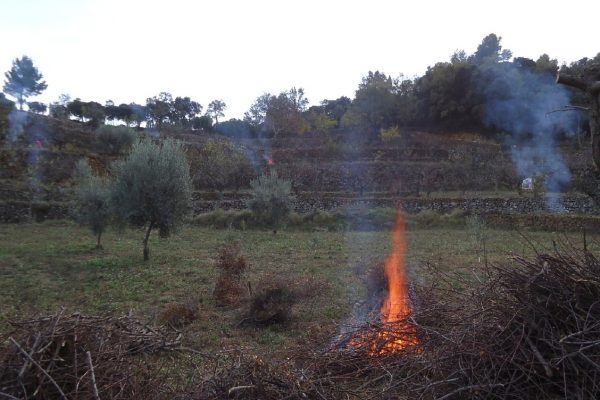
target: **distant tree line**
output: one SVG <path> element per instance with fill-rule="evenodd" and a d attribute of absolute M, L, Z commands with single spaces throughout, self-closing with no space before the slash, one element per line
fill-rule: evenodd
<path fill-rule="evenodd" d="M 213 100 L 206 108 L 189 97 L 174 97 L 166 91 L 147 99 L 145 104 L 127 103 L 116 104 L 109 100 L 103 105 L 93 101 L 87 102 L 64 95 L 49 105 L 48 112 L 53 118 L 76 119 L 95 127 L 108 122 L 122 121 L 125 125 L 161 129 L 166 127 L 205 132 L 216 132 L 232 137 L 283 137 L 309 134 L 324 135 L 333 132 L 343 133 L 356 132 L 370 139 L 388 139 L 397 136 L 404 127 L 419 128 L 442 132 L 466 130 L 494 133 L 502 130 L 486 117 L 486 107 L 491 94 L 501 98 L 506 95 L 506 87 L 518 83 L 526 86 L 527 76 L 546 77 L 535 82 L 554 86 L 554 77 L 558 71 L 577 76 L 591 64 L 600 62 L 600 53 L 593 59 L 584 58 L 568 65 L 559 66 L 557 60 L 544 53 L 536 60 L 513 56 L 511 51 L 502 47 L 500 37 L 492 33 L 483 39 L 474 54 L 469 55 L 459 49 L 445 62 L 439 62 L 428 68 L 424 75 L 412 78 L 401 76 L 394 78 L 380 71 L 369 71 L 359 84 L 353 99 L 342 97 L 332 100 L 323 100 L 319 105 L 308 107 L 309 102 L 303 89 L 294 87 L 278 94 L 264 93 L 257 98 L 242 119 L 218 120 L 224 116 L 226 105 L 222 100 Z M 38 102 L 26 102 L 26 98 L 41 93 L 47 85 L 27 55 L 14 61 L 12 69 L 6 73 L 4 92 L 15 99 L 21 109 L 26 103 L 30 111 L 40 113 L 47 112 L 46 106 Z M 573 91 L 573 104 L 584 106 L 589 101 L 584 94 Z M 12 103 L 3 93 L 0 97 L 0 105 Z M 587 122 L 583 116 L 582 127 Z"/>

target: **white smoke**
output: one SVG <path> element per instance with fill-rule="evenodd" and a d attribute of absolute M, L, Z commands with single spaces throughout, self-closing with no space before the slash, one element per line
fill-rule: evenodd
<path fill-rule="evenodd" d="M 551 113 L 563 108 L 570 103 L 570 95 L 566 88 L 555 84 L 554 79 L 550 74 L 543 74 L 519 67 L 514 64 L 504 63 L 491 70 L 483 90 L 486 98 L 486 122 L 490 125 L 504 130 L 511 135 L 508 140 L 513 162 L 521 178 L 534 176 L 543 177 L 546 194 L 547 208 L 552 211 L 562 211 L 559 193 L 567 187 L 571 180 L 571 173 L 557 146 L 559 136 L 573 134 L 577 122 L 575 113 Z"/>

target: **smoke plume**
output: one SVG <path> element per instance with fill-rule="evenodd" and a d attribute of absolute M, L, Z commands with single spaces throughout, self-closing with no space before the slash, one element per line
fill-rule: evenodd
<path fill-rule="evenodd" d="M 507 143 L 510 147 L 512 160 L 521 178 L 538 177 L 543 179 L 546 192 L 547 207 L 553 211 L 563 211 L 558 194 L 568 186 L 572 174 L 557 147 L 558 138 L 562 135 L 571 135 L 576 125 L 575 114 L 567 112 L 552 112 L 563 108 L 570 103 L 570 96 L 566 88 L 556 85 L 552 76 L 547 73 L 542 74 L 515 64 L 503 63 L 495 66 L 484 73 L 483 93 L 486 99 L 486 124 L 503 130 L 510 134 Z"/>
<path fill-rule="evenodd" d="M 27 112 L 16 110 L 14 110 L 9 113 L 8 118 L 8 141 L 11 145 L 15 143 L 19 137 L 23 134 L 25 126 L 29 123 L 29 117 Z"/>

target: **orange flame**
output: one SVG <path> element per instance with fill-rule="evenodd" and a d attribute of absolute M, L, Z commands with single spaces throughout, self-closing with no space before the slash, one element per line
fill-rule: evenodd
<path fill-rule="evenodd" d="M 386 325 L 383 330 L 379 332 L 378 339 L 383 342 L 383 346 L 371 349 L 371 354 L 378 354 L 383 355 L 395 352 L 418 344 L 415 327 L 406 320 L 412 312 L 408 294 L 408 290 L 405 259 L 406 255 L 405 224 L 403 211 L 399 210 L 394 230 L 392 236 L 392 252 L 385 263 L 385 274 L 388 284 L 388 296 L 381 307 L 381 319 Z"/>
<path fill-rule="evenodd" d="M 394 230 L 392 236 L 392 251 L 385 263 L 385 274 L 388 284 L 388 295 L 381 308 L 381 320 L 384 324 L 376 333 L 355 338 L 350 342 L 351 346 L 366 348 L 371 356 L 392 354 L 408 348 L 412 348 L 419 353 L 420 349 L 415 348 L 418 344 L 415 326 L 406 320 L 412 312 L 408 292 L 405 259 L 406 255 L 405 224 L 403 212 L 399 210 Z"/>
<path fill-rule="evenodd" d="M 268 166 L 273 166 L 274 164 L 274 163 L 273 159 L 269 157 L 267 161 Z"/>
<path fill-rule="evenodd" d="M 381 311 L 383 322 L 390 323 L 396 322 L 404 319 L 410 315 L 411 311 L 407 290 L 407 285 L 405 259 L 406 253 L 405 230 L 405 223 L 403 213 L 399 210 L 395 227 L 392 236 L 392 241 L 393 247 L 392 252 L 385 263 L 385 274 L 388 284 L 388 296 L 382 306 Z"/>

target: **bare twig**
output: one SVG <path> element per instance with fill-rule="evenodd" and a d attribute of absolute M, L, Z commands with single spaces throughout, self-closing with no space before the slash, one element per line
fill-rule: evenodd
<path fill-rule="evenodd" d="M 579 111 L 590 111 L 590 108 L 588 107 L 573 105 L 569 105 L 559 109 L 553 110 L 546 113 L 546 117 L 551 114 L 559 112 Z"/>
<path fill-rule="evenodd" d="M 50 381 L 59 392 L 63 399 L 68 400 L 67 396 L 64 393 L 60 387 L 53 378 L 49 375 L 47 371 L 38 364 L 11 336 L 9 339 L 25 357 L 27 357 L 34 366 L 40 370 Z"/>
<path fill-rule="evenodd" d="M 97 387 L 95 374 L 93 365 L 92 360 L 91 353 L 92 352 L 88 351 L 86 353 L 87 361 L 90 373 L 93 392 L 94 398 L 96 400 L 100 400 Z"/>

